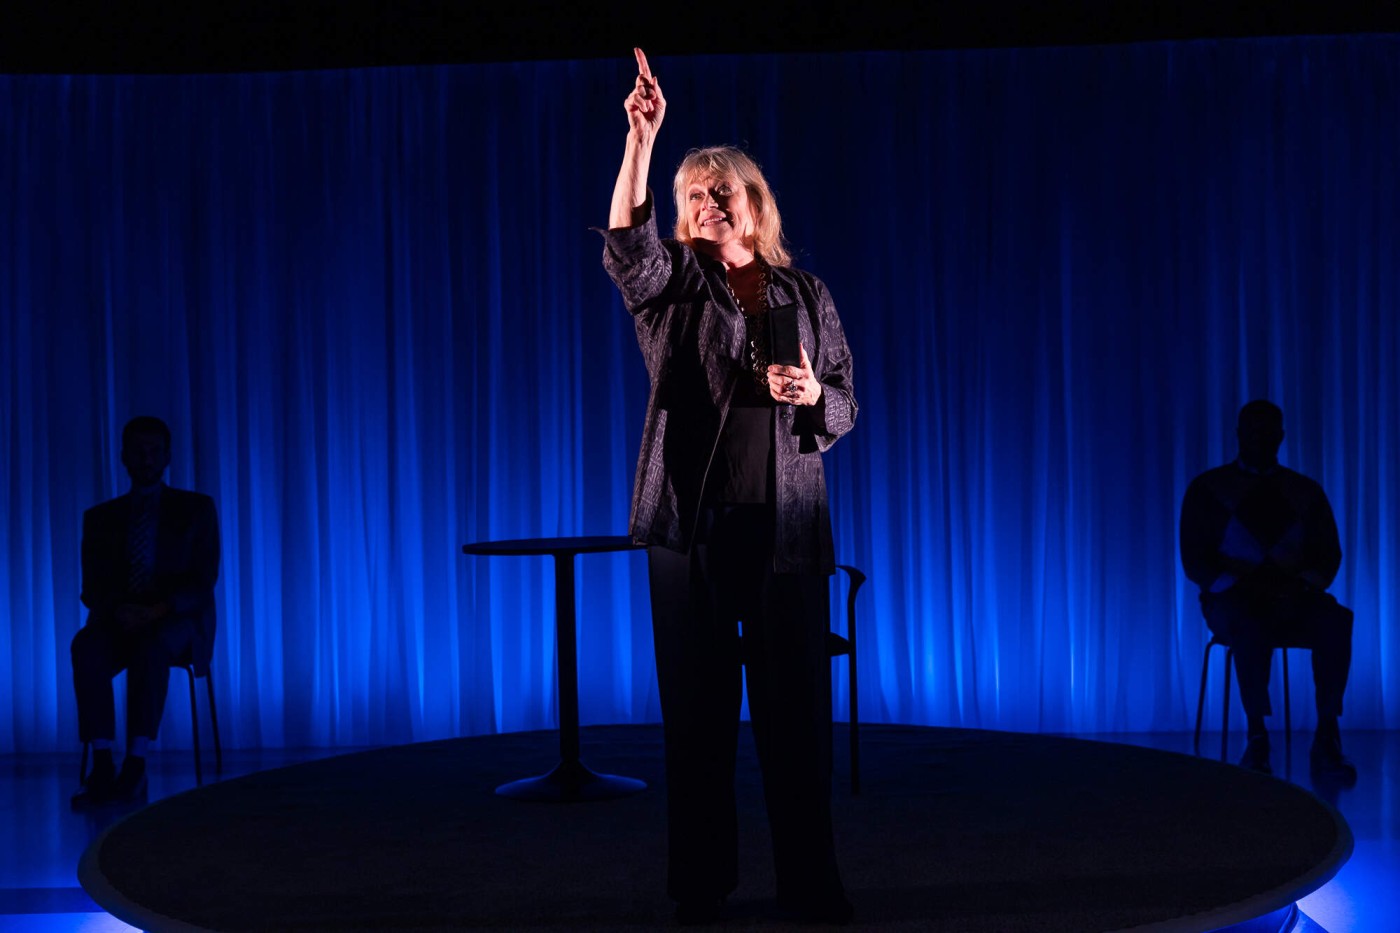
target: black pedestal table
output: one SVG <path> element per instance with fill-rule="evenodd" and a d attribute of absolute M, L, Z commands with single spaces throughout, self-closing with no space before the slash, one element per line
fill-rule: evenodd
<path fill-rule="evenodd" d="M 556 801 L 597 800 L 628 795 L 645 789 L 645 782 L 633 778 L 593 772 L 580 761 L 579 712 L 577 669 L 575 572 L 574 561 L 577 554 L 634 550 L 640 548 L 627 536 L 585 536 L 479 542 L 463 546 L 463 552 L 470 555 L 521 556 L 552 556 L 555 568 L 556 627 L 560 748 L 561 763 L 547 774 L 506 783 L 496 788 L 497 794 L 518 799 Z"/>

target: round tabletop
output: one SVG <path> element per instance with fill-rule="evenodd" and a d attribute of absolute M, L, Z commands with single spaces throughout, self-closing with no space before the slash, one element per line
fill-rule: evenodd
<path fill-rule="evenodd" d="M 551 555 L 606 552 L 641 549 L 646 545 L 635 544 L 629 536 L 579 536 L 567 537 L 524 539 L 479 542 L 463 545 L 463 553 L 477 555 Z"/>

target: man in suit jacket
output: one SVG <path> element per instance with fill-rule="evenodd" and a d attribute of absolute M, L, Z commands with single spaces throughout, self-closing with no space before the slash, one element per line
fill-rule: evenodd
<path fill-rule="evenodd" d="M 216 509 L 210 496 L 167 487 L 161 479 L 170 461 L 170 431 L 161 419 L 140 416 L 127 423 L 122 434 L 122 462 L 132 480 L 129 493 L 93 507 L 84 514 L 82 548 L 82 601 L 90 612 L 86 623 L 73 639 L 71 650 L 81 740 L 94 746 L 94 764 L 73 804 L 77 808 L 138 799 L 146 792 L 146 749 L 157 734 L 165 703 L 171 665 L 191 661 L 199 672 L 208 668 L 216 626 L 214 595 L 220 556 Z M 127 753 L 118 775 L 114 763 L 115 717 L 112 677 L 127 670 Z"/>

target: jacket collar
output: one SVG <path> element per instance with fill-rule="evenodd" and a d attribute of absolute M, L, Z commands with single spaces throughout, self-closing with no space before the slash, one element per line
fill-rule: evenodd
<path fill-rule="evenodd" d="M 796 303 L 795 275 L 790 267 L 769 266 L 768 307 L 778 307 Z M 722 262 L 696 250 L 692 250 L 715 294 L 728 293 L 727 277 Z"/>

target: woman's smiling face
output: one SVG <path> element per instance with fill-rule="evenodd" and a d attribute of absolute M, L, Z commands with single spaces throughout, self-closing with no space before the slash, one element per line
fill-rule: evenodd
<path fill-rule="evenodd" d="M 746 190 L 742 184 L 719 178 L 697 178 L 688 185 L 686 191 L 686 212 L 692 236 L 697 243 L 725 245 L 735 242 L 745 243 L 752 237 L 754 222 Z"/>

